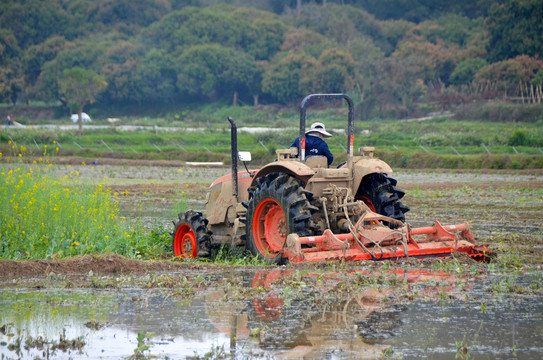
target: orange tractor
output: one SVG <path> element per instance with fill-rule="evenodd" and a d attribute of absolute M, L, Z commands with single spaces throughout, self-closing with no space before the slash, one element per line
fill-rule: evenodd
<path fill-rule="evenodd" d="M 205 214 L 191 210 L 180 213 L 172 234 L 174 255 L 185 257 L 208 257 L 213 248 L 227 243 L 234 249 L 241 246 L 268 263 L 337 260 L 347 261 L 393 259 L 408 257 L 444 257 L 458 251 L 478 259 L 487 259 L 487 245 L 476 245 L 467 223 L 445 226 L 436 221 L 431 227 L 413 228 L 405 222 L 405 213 L 410 209 L 401 203 L 404 192 L 396 188 L 397 181 L 388 175 L 393 171 L 387 163 L 374 157 L 374 147 L 359 148 L 359 155 L 354 156 L 354 112 L 352 99 L 345 94 L 312 94 L 301 101 L 299 147 L 276 150 L 277 159 L 257 170 L 238 171 L 238 161 L 250 161 L 250 153 L 237 151 L 237 129 L 234 120 L 230 118 L 231 132 L 232 173 L 221 177 L 212 183 L 207 194 Z M 347 143 L 347 161 L 336 168 L 329 168 L 325 156 L 306 156 L 306 107 L 317 100 L 345 100 L 348 106 Z"/>

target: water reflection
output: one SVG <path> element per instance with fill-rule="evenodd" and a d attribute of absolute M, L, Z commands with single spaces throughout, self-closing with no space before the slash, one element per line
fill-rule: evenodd
<path fill-rule="evenodd" d="M 527 358 L 539 358 L 543 352 L 543 302 L 540 297 L 511 293 L 491 294 L 492 276 L 451 275 L 442 271 L 408 270 L 401 269 L 376 271 L 351 269 L 340 271 L 287 268 L 267 270 L 232 271 L 227 273 L 208 274 L 207 287 L 199 289 L 194 296 L 184 297 L 168 288 L 74 289 L 3 289 L 0 301 L 0 354 L 8 358 L 44 356 L 48 350 L 51 358 L 87 359 L 92 358 L 113 359 L 131 356 L 138 352 L 163 358 L 214 357 L 250 358 L 258 356 L 268 357 L 353 359 L 378 357 L 391 353 L 404 358 L 427 356 L 433 358 L 475 355 L 479 358 L 508 357 L 515 353 Z M 80 349 L 52 350 L 54 344 L 60 342 L 62 333 L 68 339 L 82 338 L 86 344 Z M 25 341 L 42 336 L 46 344 L 39 349 L 31 344 L 25 348 Z M 531 281 L 521 277 L 513 281 Z"/>

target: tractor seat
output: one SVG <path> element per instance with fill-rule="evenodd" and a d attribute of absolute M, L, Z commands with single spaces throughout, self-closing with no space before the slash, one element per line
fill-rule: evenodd
<path fill-rule="evenodd" d="M 306 165 L 312 168 L 328 168 L 328 160 L 326 156 L 316 155 L 314 156 L 310 156 L 306 158 Z"/>

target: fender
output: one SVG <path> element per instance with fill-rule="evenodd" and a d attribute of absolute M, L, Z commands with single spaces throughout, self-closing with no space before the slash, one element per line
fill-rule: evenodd
<path fill-rule="evenodd" d="M 230 210 L 235 215 L 235 211 L 237 204 L 236 198 L 233 193 L 233 183 L 231 174 L 227 174 L 215 180 L 210 186 L 206 196 L 206 211 L 208 222 L 212 225 L 224 223 Z M 240 189 L 241 190 L 239 196 L 240 201 L 248 201 L 248 194 L 247 190 L 252 182 L 251 174 L 246 171 L 238 172 L 238 181 Z M 233 223 L 235 216 L 229 220 Z"/>
<path fill-rule="evenodd" d="M 364 176 L 373 173 L 383 173 L 390 174 L 393 172 L 390 166 L 385 162 L 379 159 L 371 158 L 364 158 L 355 162 L 353 168 L 353 180 L 354 184 L 360 184 Z"/>
<path fill-rule="evenodd" d="M 305 164 L 297 161 L 281 160 L 269 164 L 265 166 L 258 171 L 250 186 L 255 185 L 257 179 L 271 173 L 285 173 L 297 178 L 301 180 L 306 184 L 309 179 L 315 174 L 315 171 Z"/>

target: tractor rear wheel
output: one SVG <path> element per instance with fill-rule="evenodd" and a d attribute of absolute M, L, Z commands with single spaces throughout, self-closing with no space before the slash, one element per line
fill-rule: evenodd
<path fill-rule="evenodd" d="M 356 199 L 364 201 L 371 210 L 379 214 L 405 222 L 405 214 L 410 208 L 402 204 L 401 199 L 405 194 L 405 192 L 395 187 L 397 180 L 383 173 L 373 173 L 364 177 L 356 194 Z M 392 228 L 397 227 L 393 224 L 387 224 Z"/>
<path fill-rule="evenodd" d="M 247 249 L 255 256 L 270 264 L 276 264 L 282 261 L 282 252 L 288 234 L 295 233 L 301 236 L 308 236 L 313 235 L 314 224 L 312 214 L 316 209 L 309 204 L 308 192 L 304 191 L 303 183 L 294 177 L 284 174 L 269 174 L 257 180 L 256 187 L 250 189 L 250 199 L 247 206 L 246 241 Z"/>
<path fill-rule="evenodd" d="M 175 231 L 171 234 L 173 238 L 173 245 L 174 255 L 187 258 L 206 257 L 210 255 L 210 251 L 209 246 L 212 233 L 207 229 L 208 220 L 204 218 L 201 212 L 195 212 L 191 210 L 179 213 L 178 216 L 179 219 L 176 223 L 174 220 Z"/>

